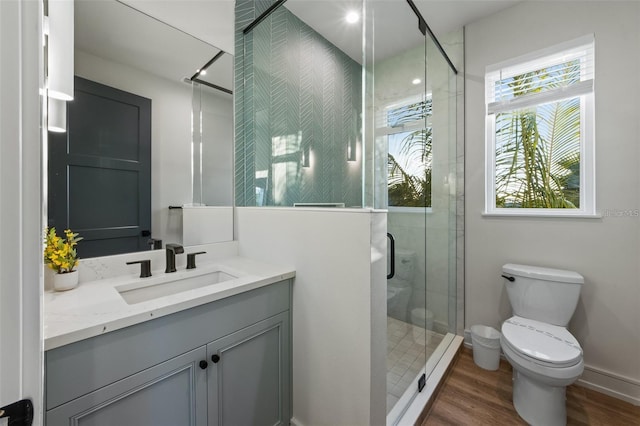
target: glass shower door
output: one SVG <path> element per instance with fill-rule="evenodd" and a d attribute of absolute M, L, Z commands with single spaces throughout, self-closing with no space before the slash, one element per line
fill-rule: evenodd
<path fill-rule="evenodd" d="M 389 269 L 395 272 L 387 278 L 387 419 L 397 419 L 418 393 L 427 358 L 427 324 L 430 320 L 426 307 L 426 294 L 425 289 L 427 240 L 425 230 L 426 217 L 431 205 L 430 179 L 431 157 L 431 143 L 430 126 L 431 102 L 427 89 L 425 37 L 418 28 L 416 16 L 407 4 L 394 1 L 367 2 L 366 67 L 368 82 L 369 103 L 365 111 L 370 116 L 369 126 L 372 144 L 370 152 L 374 172 L 369 189 L 375 207 L 387 210 L 387 230 L 394 241 L 394 251 L 388 250 Z M 394 25 L 393 37 L 389 37 L 388 25 Z"/>
<path fill-rule="evenodd" d="M 419 393 L 455 334 L 456 286 L 456 77 L 435 41 L 419 22 L 414 10 L 403 2 L 402 7 L 395 1 L 368 2 L 368 15 L 371 25 L 367 28 L 366 73 L 371 102 L 364 111 L 371 117 L 371 159 L 374 171 L 369 191 L 373 196 L 373 206 L 387 210 L 387 230 L 394 240 L 394 252 L 388 252 L 389 264 L 394 263 L 394 276 L 387 279 L 387 424 L 396 424 Z M 395 37 L 389 40 L 387 27 L 393 21 Z"/>
<path fill-rule="evenodd" d="M 432 136 L 431 189 L 431 208 L 426 217 L 426 296 L 427 306 L 433 325 L 429 346 L 433 352 L 448 333 L 456 334 L 457 280 L 456 257 L 457 201 L 457 78 L 456 74 L 441 52 L 437 41 L 427 35 L 426 48 L 427 91 L 430 95 L 432 110 L 429 127 Z M 461 33 L 448 35 L 451 40 L 457 40 Z"/>

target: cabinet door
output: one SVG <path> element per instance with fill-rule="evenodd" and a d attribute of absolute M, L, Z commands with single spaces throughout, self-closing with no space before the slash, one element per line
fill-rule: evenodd
<path fill-rule="evenodd" d="M 209 426 L 256 426 L 289 424 L 290 416 L 290 343 L 289 312 L 284 312 L 217 340 L 207 345 L 207 360 L 212 362 L 208 371 L 209 408 L 208 415 Z"/>
<path fill-rule="evenodd" d="M 206 372 L 199 364 L 206 358 L 206 350 L 203 346 L 118 381 L 46 412 L 46 426 L 71 425 L 91 426 L 106 425 L 123 426 L 128 425 L 145 426 L 205 425 L 207 416 L 206 389 Z M 69 380 L 82 380 L 77 377 L 69 377 Z M 213 363 L 208 362 L 209 369 Z"/>

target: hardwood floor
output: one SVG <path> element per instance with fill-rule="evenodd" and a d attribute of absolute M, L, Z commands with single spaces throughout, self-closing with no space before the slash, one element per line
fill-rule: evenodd
<path fill-rule="evenodd" d="M 465 347 L 459 353 L 455 362 L 422 424 L 424 426 L 447 425 L 527 425 L 516 412 L 512 404 L 512 370 L 507 361 L 501 360 L 499 371 L 489 371 L 482 369 L 474 364 L 471 350 Z M 567 425 L 607 425 L 615 426 L 640 425 L 640 408 L 612 397 L 573 384 L 567 388 Z"/>

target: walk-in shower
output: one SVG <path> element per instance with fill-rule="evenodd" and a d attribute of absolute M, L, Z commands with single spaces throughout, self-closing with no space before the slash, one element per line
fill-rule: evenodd
<path fill-rule="evenodd" d="M 459 330 L 458 267 L 462 224 L 460 206 L 462 156 L 458 149 L 461 137 L 458 127 L 462 92 L 456 67 L 462 64 L 462 30 L 444 35 L 438 42 L 417 6 L 410 0 L 342 1 L 283 0 L 275 2 L 255 2 L 253 13 L 261 17 L 236 36 L 236 113 L 235 194 L 237 206 L 352 207 L 387 210 L 387 231 L 395 249 L 388 250 L 387 311 L 386 329 L 374 330 L 374 339 L 387 339 L 386 368 L 387 424 L 396 424 L 421 391 L 432 370 Z"/>
<path fill-rule="evenodd" d="M 394 251 L 388 260 L 395 273 L 387 281 L 387 402 L 388 424 L 396 422 L 423 387 L 435 364 L 456 333 L 457 301 L 456 229 L 457 217 L 457 106 L 458 99 L 457 70 L 442 44 L 435 38 L 417 7 L 410 0 L 406 2 L 367 2 L 366 9 L 369 26 L 365 31 L 366 39 L 373 48 L 365 50 L 367 76 L 372 82 L 372 96 L 368 98 L 374 162 L 373 186 L 374 206 L 387 209 L 387 230 L 394 243 Z M 461 32 L 446 35 L 446 47 L 461 55 L 462 36 Z"/>

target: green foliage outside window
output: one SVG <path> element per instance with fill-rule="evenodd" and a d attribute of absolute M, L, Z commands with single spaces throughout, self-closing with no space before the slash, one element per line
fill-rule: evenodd
<path fill-rule="evenodd" d="M 496 128 L 495 138 L 496 158 L 496 208 L 579 208 L 580 196 L 580 173 L 581 101 L 580 96 L 554 102 L 540 104 L 528 109 L 498 113 L 495 118 Z M 569 85 L 580 80 L 580 65 L 578 61 L 574 61 L 497 81 L 497 90 L 510 93 L 512 97 L 527 96 L 551 88 Z"/>
<path fill-rule="evenodd" d="M 388 205 L 402 207 L 431 207 L 431 163 L 432 133 L 430 127 L 423 126 L 422 128 L 408 132 L 401 132 L 389 136 L 390 140 L 394 137 L 402 137 L 394 153 L 388 152 Z M 389 127 L 396 128 L 401 128 L 404 124 L 424 122 L 427 117 L 431 115 L 431 99 L 415 103 L 389 111 L 388 116 Z"/>

